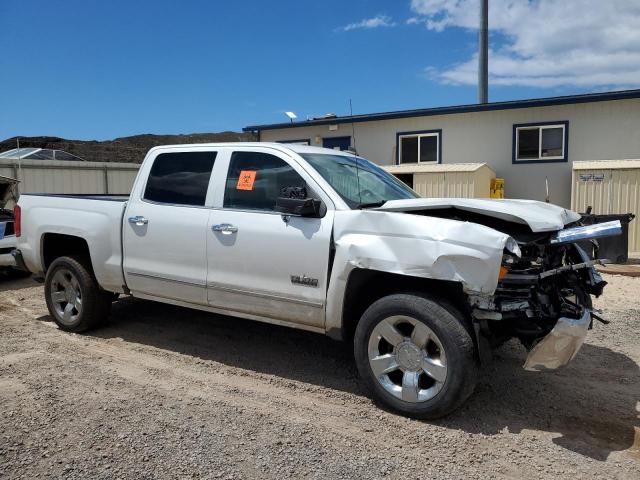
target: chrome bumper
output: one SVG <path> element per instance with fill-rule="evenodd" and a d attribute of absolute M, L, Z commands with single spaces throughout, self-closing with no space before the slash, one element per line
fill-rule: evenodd
<path fill-rule="evenodd" d="M 525 370 L 534 371 L 540 371 L 557 369 L 568 364 L 576 355 L 580 349 L 584 341 L 591 322 L 591 311 L 585 307 L 582 317 L 577 319 L 562 317 L 558 320 L 552 331 L 533 347 L 528 356 L 523 367 Z"/>

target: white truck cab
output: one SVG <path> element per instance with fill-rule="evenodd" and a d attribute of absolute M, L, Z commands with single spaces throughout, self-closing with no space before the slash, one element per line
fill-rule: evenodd
<path fill-rule="evenodd" d="M 491 347 L 517 336 L 531 352 L 526 364 L 530 369 L 553 368 L 566 364 L 576 353 L 591 323 L 590 294 L 600 294 L 604 285 L 586 251 L 558 235 L 577 225 L 581 216 L 557 206 L 523 200 L 422 199 L 402 182 L 367 160 L 350 153 L 307 146 L 270 143 L 231 143 L 155 147 L 147 153 L 129 197 L 54 195 L 22 195 L 18 204 L 21 231 L 16 257 L 20 266 L 45 277 L 45 294 L 50 313 L 61 329 L 79 332 L 95 326 L 108 315 L 110 303 L 120 294 L 299 328 L 354 342 L 354 352 L 359 371 L 375 398 L 407 415 L 433 419 L 454 410 L 472 393 L 478 369 Z M 559 326 L 573 325 L 570 341 L 554 355 Z M 592 238 L 617 232 L 615 224 L 584 233 L 579 238 Z"/>

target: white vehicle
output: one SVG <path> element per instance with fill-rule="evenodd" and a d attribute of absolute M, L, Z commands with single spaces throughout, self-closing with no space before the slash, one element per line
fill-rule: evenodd
<path fill-rule="evenodd" d="M 13 267 L 15 263 L 12 253 L 16 246 L 16 238 L 14 230 L 14 215 L 13 211 L 4 209 L 7 203 L 14 200 L 14 190 L 17 180 L 8 177 L 0 176 L 0 269 Z"/>
<path fill-rule="evenodd" d="M 360 373 L 376 400 L 410 417 L 433 418 L 442 416 L 461 405 L 474 389 L 479 365 L 488 358 L 491 348 L 515 336 L 531 351 L 525 367 L 533 369 L 555 368 L 568 362 L 577 352 L 592 321 L 590 294 L 600 294 L 604 285 L 585 252 L 570 241 L 618 232 L 620 224 L 579 228 L 580 215 L 554 205 L 521 200 L 424 199 L 379 167 L 350 153 L 305 146 L 264 143 L 236 143 L 155 147 L 147 154 L 129 197 L 53 195 L 22 195 L 18 204 L 21 232 L 16 253 L 17 264 L 45 278 L 45 296 L 50 313 L 61 329 L 81 333 L 106 319 L 111 303 L 120 294 L 299 328 L 354 342 L 355 359 Z"/>

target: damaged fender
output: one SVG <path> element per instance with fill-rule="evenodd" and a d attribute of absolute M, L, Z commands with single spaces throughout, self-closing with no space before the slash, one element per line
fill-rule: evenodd
<path fill-rule="evenodd" d="M 332 336 L 337 337 L 342 325 L 343 300 L 348 279 L 352 270 L 358 268 L 431 279 L 460 282 L 467 293 L 479 295 L 491 295 L 496 289 L 504 248 L 518 250 L 516 242 L 508 235 L 478 224 L 425 216 L 409 215 L 403 213 L 361 210 L 336 211 L 333 234 L 335 254 L 328 295 L 326 331 Z"/>

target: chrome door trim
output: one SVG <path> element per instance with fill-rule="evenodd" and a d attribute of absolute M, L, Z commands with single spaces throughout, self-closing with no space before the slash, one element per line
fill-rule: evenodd
<path fill-rule="evenodd" d="M 216 224 L 211 227 L 213 232 L 219 232 L 223 234 L 227 234 L 237 233 L 238 229 L 238 227 L 228 223 L 222 223 L 220 224 Z"/>
<path fill-rule="evenodd" d="M 271 294 L 240 289 L 222 286 L 217 284 L 209 283 L 208 282 L 207 287 L 212 289 L 230 293 L 234 293 L 244 295 L 248 295 L 260 298 L 282 301 L 299 304 L 316 308 L 324 308 L 324 302 L 316 302 L 307 300 L 303 300 L 294 298 Z"/>
<path fill-rule="evenodd" d="M 149 224 L 148 223 L 148 219 L 143 216 L 137 215 L 138 216 L 133 216 L 128 218 L 128 222 L 137 226 L 141 226 Z"/>
<path fill-rule="evenodd" d="M 126 271 L 126 274 L 129 275 L 147 278 L 164 281 L 177 283 L 186 285 L 190 286 L 194 286 L 203 288 L 207 286 L 205 283 L 197 283 L 180 280 L 170 278 L 166 277 L 146 274 L 135 272 L 130 271 Z"/>

